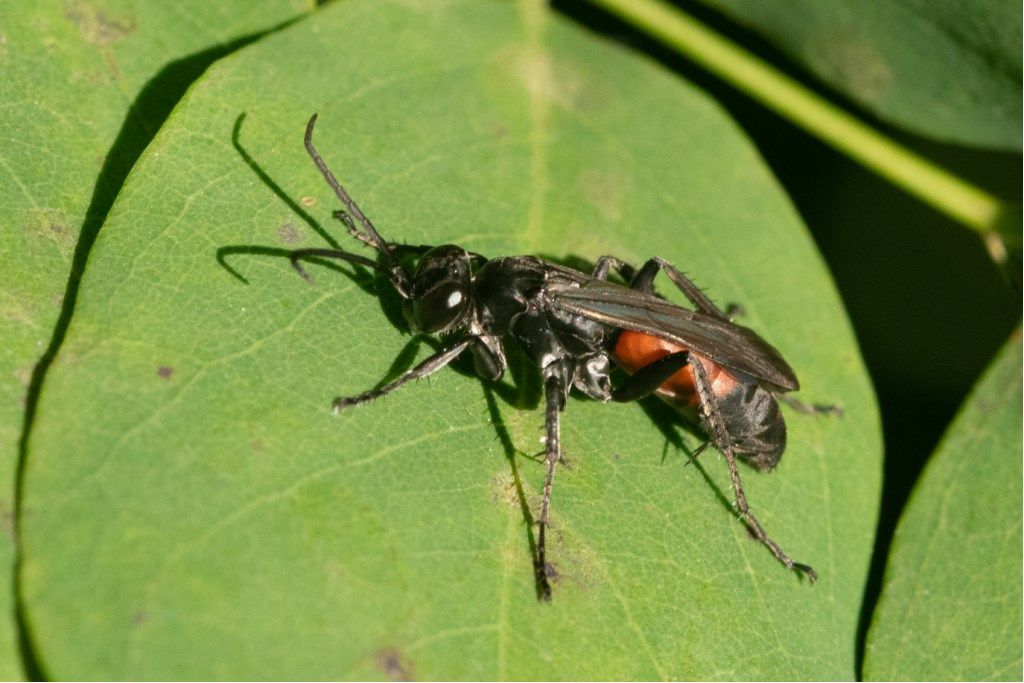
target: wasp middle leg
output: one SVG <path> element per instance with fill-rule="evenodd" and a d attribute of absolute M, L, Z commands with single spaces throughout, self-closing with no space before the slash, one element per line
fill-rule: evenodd
<path fill-rule="evenodd" d="M 551 495 L 556 464 L 561 460 L 560 431 L 560 413 L 564 410 L 567 392 L 564 379 L 551 372 L 545 379 L 545 397 L 546 401 L 545 420 L 545 450 L 546 476 L 542 496 L 540 512 L 538 518 L 538 551 L 536 571 L 541 600 L 550 600 L 551 595 L 546 558 L 546 532 L 548 524 Z"/>

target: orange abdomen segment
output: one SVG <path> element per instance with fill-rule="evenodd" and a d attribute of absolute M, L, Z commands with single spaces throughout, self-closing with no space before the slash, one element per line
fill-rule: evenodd
<path fill-rule="evenodd" d="M 649 364 L 675 352 L 687 350 L 685 346 L 648 334 L 624 329 L 619 335 L 614 350 L 614 354 L 619 364 L 628 372 L 632 373 Z M 700 402 L 695 385 L 692 366 L 688 365 L 671 376 L 658 389 L 659 396 L 680 407 L 698 407 Z M 691 356 L 699 360 L 705 369 L 711 384 L 712 393 L 718 397 L 726 395 L 736 388 L 739 381 L 719 365 L 707 358 L 691 352 Z"/>

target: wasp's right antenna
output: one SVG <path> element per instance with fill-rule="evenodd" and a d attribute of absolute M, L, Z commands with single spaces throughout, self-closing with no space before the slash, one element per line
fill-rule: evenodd
<path fill-rule="evenodd" d="M 395 259 L 388 246 L 370 221 L 344 189 L 325 163 L 313 144 L 312 139 L 314 127 L 318 116 L 315 112 L 308 121 L 304 140 L 306 150 L 326 181 L 334 191 L 336 195 L 344 204 L 349 214 L 359 221 L 370 243 L 379 251 L 386 263 L 386 268 L 390 275 L 391 280 L 402 295 L 407 299 L 412 294 L 408 276 Z"/>
<path fill-rule="evenodd" d="M 314 258 L 332 258 L 346 261 L 371 268 L 390 278 L 390 273 L 378 263 L 362 256 L 341 250 L 316 248 L 292 250 L 289 254 L 292 267 L 305 279 L 312 283 L 313 279 L 301 264 L 300 260 Z M 397 288 L 400 283 L 392 282 Z"/>

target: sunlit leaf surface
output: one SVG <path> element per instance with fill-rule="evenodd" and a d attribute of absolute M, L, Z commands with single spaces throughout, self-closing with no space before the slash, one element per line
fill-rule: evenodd
<path fill-rule="evenodd" d="M 172 678 L 852 678 L 856 621 L 873 539 L 879 487 L 880 429 L 869 384 L 832 282 L 792 208 L 739 128 L 703 94 L 655 66 L 524 3 L 344 1 L 215 65 L 191 90 L 133 172 L 96 244 L 75 316 L 42 398 L 26 479 L 25 586 L 30 623 L 48 672 L 55 677 Z M 659 406 L 613 406 L 572 399 L 562 425 L 567 460 L 556 478 L 551 558 L 558 573 L 551 604 L 536 601 L 526 508 L 535 507 L 541 482 L 539 384 L 520 361 L 499 388 L 482 383 L 461 365 L 374 404 L 333 417 L 330 399 L 366 389 L 430 350 L 410 347 L 392 292 L 365 272 L 312 266 L 314 287 L 294 275 L 280 250 L 330 243 L 360 250 L 329 217 L 337 203 L 301 148 L 304 124 L 318 111 L 317 143 L 328 162 L 388 238 L 417 244 L 454 242 L 488 255 L 526 253 L 588 261 L 610 252 L 636 262 L 658 253 L 681 266 L 720 303 L 741 302 L 748 323 L 783 351 L 800 376 L 805 400 L 843 404 L 844 419 L 789 414 L 790 448 L 774 474 L 744 470 L 748 497 L 767 528 L 795 558 L 814 564 L 821 578 L 813 587 L 780 567 L 732 515 L 726 467 L 714 450 L 684 468 L 687 450 L 700 443 Z"/>
<path fill-rule="evenodd" d="M 294 17 L 311 3 L 300 0 L 278 0 L 260 3 L 259 9 L 243 0 L 140 3 L 129 0 L 44 0 L 0 3 L 0 227 L 3 233 L 0 249 L 0 586 L 0 680 L 23 677 L 15 644 L 13 589 L 15 473 L 27 394 L 35 366 L 49 344 L 60 317 L 76 250 L 85 248 L 101 222 L 120 181 L 164 112 L 213 59 L 230 51 L 232 45 Z"/>

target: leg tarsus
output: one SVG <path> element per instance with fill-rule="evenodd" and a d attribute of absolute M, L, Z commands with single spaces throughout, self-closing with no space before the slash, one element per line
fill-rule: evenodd
<path fill-rule="evenodd" d="M 688 466 L 696 461 L 696 460 L 710 445 L 710 440 L 706 440 L 696 448 L 689 456 L 684 466 Z"/>
<path fill-rule="evenodd" d="M 746 309 L 740 304 L 733 302 L 727 305 L 724 311 L 724 315 L 731 320 L 734 320 L 739 317 L 746 315 Z"/>
<path fill-rule="evenodd" d="M 368 235 L 357 228 L 350 214 L 346 211 L 342 209 L 333 211 L 332 216 L 344 224 L 349 234 L 372 248 L 377 248 L 376 242 Z M 395 242 L 386 242 L 387 250 L 393 254 L 409 253 L 417 255 L 421 255 L 428 251 L 433 247 L 429 245 L 412 245 L 402 244 Z M 478 255 L 474 255 L 480 258 L 484 258 Z"/>
<path fill-rule="evenodd" d="M 466 338 L 452 345 L 429 357 L 416 366 L 393 381 L 381 387 L 350 397 L 336 397 L 332 403 L 335 414 L 346 408 L 367 402 L 391 393 L 410 381 L 420 379 L 430 375 L 446 366 L 465 350 L 472 342 L 472 338 Z"/>
<path fill-rule="evenodd" d="M 809 415 L 820 414 L 832 414 L 841 417 L 845 414 L 841 406 L 830 404 L 808 404 L 787 395 L 777 395 L 776 398 L 800 413 Z"/>

